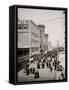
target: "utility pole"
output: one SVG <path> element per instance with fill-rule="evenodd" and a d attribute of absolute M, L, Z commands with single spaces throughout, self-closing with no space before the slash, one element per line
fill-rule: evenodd
<path fill-rule="evenodd" d="M 59 41 L 57 39 L 57 60 L 59 60 Z"/>

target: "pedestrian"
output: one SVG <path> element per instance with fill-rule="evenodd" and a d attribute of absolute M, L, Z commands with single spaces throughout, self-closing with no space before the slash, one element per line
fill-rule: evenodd
<path fill-rule="evenodd" d="M 62 65 L 59 67 L 61 67 L 61 71 L 65 70 L 64 69 Z"/>
<path fill-rule="evenodd" d="M 35 71 L 34 76 L 35 79 L 39 78 L 39 72 L 37 71 Z"/>
<path fill-rule="evenodd" d="M 40 69 L 40 64 L 38 62 L 37 67 L 37 69 Z"/>
<path fill-rule="evenodd" d="M 56 70 L 57 66 L 57 62 L 58 61 L 54 60 L 54 70 Z"/>
<path fill-rule="evenodd" d="M 29 75 L 29 64 L 27 64 L 26 67 L 26 75 Z"/>
<path fill-rule="evenodd" d="M 34 77 L 36 80 L 37 76 L 37 72 L 34 73 Z"/>
<path fill-rule="evenodd" d="M 64 75 L 63 72 L 61 73 L 62 79 L 64 79 Z"/>
<path fill-rule="evenodd" d="M 59 80 L 64 80 L 65 79 L 64 76 L 63 72 L 62 72 L 59 77 Z"/>
<path fill-rule="evenodd" d="M 35 72 L 35 68 L 33 66 L 32 73 L 33 75 Z"/>
<path fill-rule="evenodd" d="M 30 71 L 32 74 L 32 68 L 31 66 Z"/>
<path fill-rule="evenodd" d="M 45 61 L 45 57 L 43 60 L 44 64 L 46 60 Z"/>
<path fill-rule="evenodd" d="M 39 72 L 37 70 L 37 78 L 39 78 Z"/>
<path fill-rule="evenodd" d="M 42 68 L 46 67 L 45 66 L 43 62 L 42 63 Z"/>
<path fill-rule="evenodd" d="M 26 68 L 26 75 L 29 75 L 29 70 L 30 69 Z"/>
<path fill-rule="evenodd" d="M 49 68 L 51 67 L 51 63 L 49 61 L 49 66 L 48 64 Z"/>
<path fill-rule="evenodd" d="M 54 67 L 54 70 L 56 70 L 56 64 Z"/>
<path fill-rule="evenodd" d="M 52 67 L 50 67 L 50 71 L 52 72 Z"/>
<path fill-rule="evenodd" d="M 48 68 L 48 60 L 46 63 L 46 64 Z"/>

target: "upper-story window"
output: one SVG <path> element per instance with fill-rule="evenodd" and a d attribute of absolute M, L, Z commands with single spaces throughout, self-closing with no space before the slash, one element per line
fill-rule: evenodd
<path fill-rule="evenodd" d="M 23 30 L 27 29 L 28 27 L 28 21 L 26 20 L 18 20 L 18 29 Z"/>

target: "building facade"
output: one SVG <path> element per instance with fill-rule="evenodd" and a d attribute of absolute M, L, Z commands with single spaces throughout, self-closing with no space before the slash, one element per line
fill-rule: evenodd
<path fill-rule="evenodd" d="M 40 31 L 37 25 L 31 20 L 18 20 L 18 69 L 20 70 L 24 68 L 29 61 L 31 56 L 36 54 L 40 54 Z"/>
<path fill-rule="evenodd" d="M 38 26 L 40 30 L 40 49 L 44 51 L 45 49 L 45 26 L 43 25 L 38 25 Z"/>
<path fill-rule="evenodd" d="M 22 56 L 25 55 L 23 56 L 27 55 L 31 56 L 35 54 L 40 54 L 40 31 L 37 25 L 31 20 L 18 20 L 18 51 L 20 54 L 20 51 L 23 51 Z M 20 55 L 19 54 L 19 56 L 20 56 Z"/>
<path fill-rule="evenodd" d="M 47 50 L 48 52 L 48 34 L 45 34 L 44 37 L 45 37 L 44 42 L 45 40 L 45 47 L 44 47 L 46 52 Z"/>

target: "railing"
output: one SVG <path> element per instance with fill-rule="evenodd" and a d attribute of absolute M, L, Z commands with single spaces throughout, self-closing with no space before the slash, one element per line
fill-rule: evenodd
<path fill-rule="evenodd" d="M 21 57 L 18 58 L 18 62 L 23 62 L 21 61 L 28 60 L 29 59 L 29 55 Z"/>

